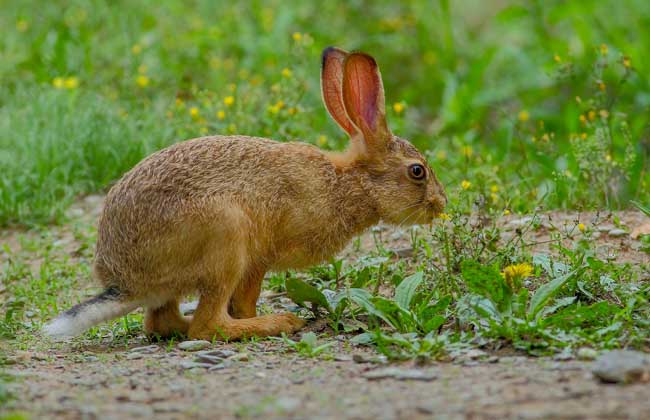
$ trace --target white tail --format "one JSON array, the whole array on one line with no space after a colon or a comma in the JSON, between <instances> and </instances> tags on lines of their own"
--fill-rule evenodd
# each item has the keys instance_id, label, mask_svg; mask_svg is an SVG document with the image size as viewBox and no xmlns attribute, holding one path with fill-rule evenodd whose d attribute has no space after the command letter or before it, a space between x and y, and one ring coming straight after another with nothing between
<instances>
[{"instance_id":1,"label":"white tail","mask_svg":"<svg viewBox=\"0 0 650 420\"><path fill-rule=\"evenodd\" d=\"M43 327L43 331L45 335L55 338L62 338L75 336L80 334L89 328L99 323L127 314L140 306L139 302L121 300L120 292L117 288L111 287L94 297L73 307L59 315Z\"/></svg>"}]
</instances>

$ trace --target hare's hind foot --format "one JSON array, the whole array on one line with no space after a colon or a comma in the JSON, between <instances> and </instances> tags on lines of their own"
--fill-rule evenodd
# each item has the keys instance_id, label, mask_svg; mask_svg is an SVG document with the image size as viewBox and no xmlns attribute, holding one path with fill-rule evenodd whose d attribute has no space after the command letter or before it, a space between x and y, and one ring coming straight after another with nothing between
<instances>
[{"instance_id":1,"label":"hare's hind foot","mask_svg":"<svg viewBox=\"0 0 650 420\"><path fill-rule=\"evenodd\" d=\"M181 314L179 308L179 300L173 299L159 307L155 308L149 308L146 313L144 321L144 328L147 335L163 338L168 338L177 335L187 335L190 325L191 317L186 317Z\"/></svg>"},{"instance_id":2,"label":"hare's hind foot","mask_svg":"<svg viewBox=\"0 0 650 420\"><path fill-rule=\"evenodd\" d=\"M291 313L276 314L272 314L243 319L235 319L228 316L219 320L214 319L210 316L206 317L201 313L201 304L190 325L188 334L191 339L198 339L211 340L215 339L226 340L237 340L254 337L258 337L277 336L283 333L292 334L300 329L305 325L306 321Z\"/></svg>"}]
</instances>

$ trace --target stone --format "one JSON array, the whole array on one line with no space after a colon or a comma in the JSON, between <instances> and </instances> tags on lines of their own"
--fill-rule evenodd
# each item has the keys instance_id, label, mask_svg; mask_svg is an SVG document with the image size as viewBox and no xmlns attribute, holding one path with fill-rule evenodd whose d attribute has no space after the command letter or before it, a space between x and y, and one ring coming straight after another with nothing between
<instances>
[{"instance_id":1,"label":"stone","mask_svg":"<svg viewBox=\"0 0 650 420\"><path fill-rule=\"evenodd\" d=\"M614 237L622 237L628 235L628 232L622 229L617 228L610 230L608 233L609 236Z\"/></svg>"},{"instance_id":2,"label":"stone","mask_svg":"<svg viewBox=\"0 0 650 420\"><path fill-rule=\"evenodd\" d=\"M209 363L201 363L192 361L182 360L180 364L181 368L186 369L202 368L209 369L209 368L213 367L213 365Z\"/></svg>"},{"instance_id":3,"label":"stone","mask_svg":"<svg viewBox=\"0 0 650 420\"><path fill-rule=\"evenodd\" d=\"M403 369L392 367L389 368L377 369L363 373L363 377L369 380L393 379L400 380L408 380L431 381L437 378L437 374L414 369Z\"/></svg>"},{"instance_id":4,"label":"stone","mask_svg":"<svg viewBox=\"0 0 650 420\"><path fill-rule=\"evenodd\" d=\"M578 359L581 360L595 360L598 356L598 351L588 347L582 347L580 348L579 348L576 354Z\"/></svg>"},{"instance_id":5,"label":"stone","mask_svg":"<svg viewBox=\"0 0 650 420\"><path fill-rule=\"evenodd\" d=\"M135 347L131 349L130 350L131 353L135 353L150 354L158 351L161 348L157 345L147 345L149 346L145 346Z\"/></svg>"},{"instance_id":6,"label":"stone","mask_svg":"<svg viewBox=\"0 0 650 420\"><path fill-rule=\"evenodd\" d=\"M647 380L650 373L650 362L647 355L638 351L624 350L615 350L604 353L593 362L592 373L603 382L614 383L630 383Z\"/></svg>"},{"instance_id":7,"label":"stone","mask_svg":"<svg viewBox=\"0 0 650 420\"><path fill-rule=\"evenodd\" d=\"M194 352L195 351L203 350L211 346L211 342L204 340L191 340L187 341L179 342L178 346L179 350L188 351Z\"/></svg>"}]
</instances>

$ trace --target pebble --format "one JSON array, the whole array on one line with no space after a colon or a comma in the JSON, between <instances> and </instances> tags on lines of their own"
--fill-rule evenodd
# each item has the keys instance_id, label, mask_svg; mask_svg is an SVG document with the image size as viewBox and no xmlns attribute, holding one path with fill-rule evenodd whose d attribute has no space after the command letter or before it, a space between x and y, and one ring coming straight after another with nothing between
<instances>
[{"instance_id":1,"label":"pebble","mask_svg":"<svg viewBox=\"0 0 650 420\"><path fill-rule=\"evenodd\" d=\"M397 257L402 258L410 258L414 255L414 251L412 247L406 247L404 248L395 249L392 251Z\"/></svg>"},{"instance_id":2,"label":"pebble","mask_svg":"<svg viewBox=\"0 0 650 420\"><path fill-rule=\"evenodd\" d=\"M592 373L603 382L614 383L632 383L647 379L650 375L650 362L647 355L638 351L624 350L614 350L603 354L597 358L592 367Z\"/></svg>"},{"instance_id":3,"label":"pebble","mask_svg":"<svg viewBox=\"0 0 650 420\"><path fill-rule=\"evenodd\" d=\"M228 367L225 363L219 363L221 364L216 364L212 366L207 370L211 371L222 370Z\"/></svg>"},{"instance_id":4,"label":"pebble","mask_svg":"<svg viewBox=\"0 0 650 420\"><path fill-rule=\"evenodd\" d=\"M579 348L576 355L579 360L595 360L598 356L598 351L595 350L591 348L586 347L583 347Z\"/></svg>"},{"instance_id":5,"label":"pebble","mask_svg":"<svg viewBox=\"0 0 650 420\"><path fill-rule=\"evenodd\" d=\"M186 369L200 368L204 368L208 369L213 367L213 365L209 363L202 363L191 361L187 361L185 360L180 363L181 368Z\"/></svg>"},{"instance_id":6,"label":"pebble","mask_svg":"<svg viewBox=\"0 0 650 420\"><path fill-rule=\"evenodd\" d=\"M363 377L369 380L393 379L402 380L432 381L437 378L436 374L413 369L403 369L391 367L388 368L372 370L364 373Z\"/></svg>"},{"instance_id":7,"label":"pebble","mask_svg":"<svg viewBox=\"0 0 650 420\"><path fill-rule=\"evenodd\" d=\"M336 361L343 362L349 362L353 360L352 356L345 354L339 354L334 356L334 360Z\"/></svg>"},{"instance_id":8,"label":"pebble","mask_svg":"<svg viewBox=\"0 0 650 420\"><path fill-rule=\"evenodd\" d=\"M247 361L249 360L249 356L248 353L238 353L228 358L229 361Z\"/></svg>"},{"instance_id":9,"label":"pebble","mask_svg":"<svg viewBox=\"0 0 650 420\"><path fill-rule=\"evenodd\" d=\"M369 356L362 354L355 354L352 356L352 360L357 363L366 363L383 364L387 363L387 359L386 356L381 355L377 356Z\"/></svg>"},{"instance_id":10,"label":"pebble","mask_svg":"<svg viewBox=\"0 0 650 420\"><path fill-rule=\"evenodd\" d=\"M144 358L142 353L137 353L137 352L135 353L131 353L127 354L126 359L129 360L136 360Z\"/></svg>"},{"instance_id":11,"label":"pebble","mask_svg":"<svg viewBox=\"0 0 650 420\"><path fill-rule=\"evenodd\" d=\"M216 364L223 363L224 359L224 358L207 354L198 353L195 358L194 361L203 363L207 363Z\"/></svg>"},{"instance_id":12,"label":"pebble","mask_svg":"<svg viewBox=\"0 0 650 420\"><path fill-rule=\"evenodd\" d=\"M225 349L214 349L212 350L202 351L198 354L205 355L219 357L225 359L237 354L237 352L231 350Z\"/></svg>"},{"instance_id":13,"label":"pebble","mask_svg":"<svg viewBox=\"0 0 650 420\"><path fill-rule=\"evenodd\" d=\"M131 349L130 350L131 353L135 353L150 354L158 351L160 347L157 345L148 345L150 346L145 346L135 347Z\"/></svg>"},{"instance_id":14,"label":"pebble","mask_svg":"<svg viewBox=\"0 0 650 420\"><path fill-rule=\"evenodd\" d=\"M622 237L628 235L628 232L622 229L616 228L617 229L613 229L608 232L608 235L612 237Z\"/></svg>"},{"instance_id":15,"label":"pebble","mask_svg":"<svg viewBox=\"0 0 650 420\"><path fill-rule=\"evenodd\" d=\"M178 346L179 349L185 351L197 351L205 349L211 346L211 342L204 340L191 340L189 341L184 341L179 343Z\"/></svg>"}]
</instances>

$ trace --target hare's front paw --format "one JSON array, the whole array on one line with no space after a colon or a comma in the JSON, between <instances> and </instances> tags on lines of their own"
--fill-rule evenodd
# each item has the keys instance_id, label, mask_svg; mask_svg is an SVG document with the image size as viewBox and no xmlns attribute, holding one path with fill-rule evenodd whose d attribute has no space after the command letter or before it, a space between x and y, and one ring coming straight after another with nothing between
<instances>
[{"instance_id":1,"label":"hare's front paw","mask_svg":"<svg viewBox=\"0 0 650 420\"><path fill-rule=\"evenodd\" d=\"M284 332L288 334L292 334L298 331L306 324L306 320L299 317L292 313L284 313L278 315L280 323L280 332Z\"/></svg>"}]
</instances>

